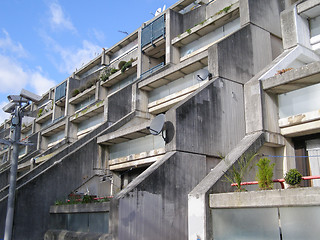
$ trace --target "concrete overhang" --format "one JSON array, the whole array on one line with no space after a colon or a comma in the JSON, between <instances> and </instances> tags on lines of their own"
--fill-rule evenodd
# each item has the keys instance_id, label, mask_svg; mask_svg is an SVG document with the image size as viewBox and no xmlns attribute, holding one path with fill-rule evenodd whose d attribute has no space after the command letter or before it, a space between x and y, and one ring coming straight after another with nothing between
<instances>
[{"instance_id":1,"label":"concrete overhang","mask_svg":"<svg viewBox=\"0 0 320 240\"><path fill-rule=\"evenodd\" d=\"M53 111L52 110L50 111L43 114L43 115L36 119L36 123L40 124L45 122L49 120L51 118L52 118Z\"/></svg>"},{"instance_id":2,"label":"concrete overhang","mask_svg":"<svg viewBox=\"0 0 320 240\"><path fill-rule=\"evenodd\" d=\"M149 125L150 127L150 121L145 121L145 122L138 125L133 126L129 128L117 130L117 131L101 136L97 138L97 143L100 144L108 145L112 145L128 141L142 137L149 135L151 134L147 128Z\"/></svg>"},{"instance_id":3,"label":"concrete overhang","mask_svg":"<svg viewBox=\"0 0 320 240\"><path fill-rule=\"evenodd\" d=\"M305 188L287 189L279 190L257 191L230 193L210 194L209 204L210 208L247 208L270 207L292 207L303 206L303 207L319 205L320 203L320 198L318 197L320 193L320 188L314 187L309 188L303 187Z\"/></svg>"},{"instance_id":4,"label":"concrete overhang","mask_svg":"<svg viewBox=\"0 0 320 240\"><path fill-rule=\"evenodd\" d=\"M169 83L170 82L178 79L185 76L186 75L196 71L205 67L208 65L208 51L204 51L194 56L189 58L182 62L171 67L166 70L162 71L161 72L150 77L149 78L138 83L138 88L143 90L150 91L154 89L162 86Z\"/></svg>"},{"instance_id":5,"label":"concrete overhang","mask_svg":"<svg viewBox=\"0 0 320 240\"><path fill-rule=\"evenodd\" d=\"M224 12L224 10L221 14L217 14L207 19L193 27L187 32L187 31L172 39L172 45L173 45L177 47L181 47L198 39L204 36L218 28L240 17L239 4L239 2L237 2L233 4L228 12Z\"/></svg>"},{"instance_id":6,"label":"concrete overhang","mask_svg":"<svg viewBox=\"0 0 320 240\"><path fill-rule=\"evenodd\" d=\"M93 104L88 106L82 110L70 117L70 121L74 123L79 123L96 115L103 112L104 111L104 107L103 100L102 101L96 102Z\"/></svg>"},{"instance_id":7,"label":"concrete overhang","mask_svg":"<svg viewBox=\"0 0 320 240\"><path fill-rule=\"evenodd\" d=\"M82 67L77 71L75 73L76 75L80 75L91 69L92 67L101 63L101 54L100 54L97 56L89 62Z\"/></svg>"},{"instance_id":8,"label":"concrete overhang","mask_svg":"<svg viewBox=\"0 0 320 240\"><path fill-rule=\"evenodd\" d=\"M280 74L264 80L262 80L262 86L265 91L276 94L280 94L285 93L302 88L319 83L320 83L320 62L315 62L304 66L297 69L293 69L282 74Z\"/></svg>"},{"instance_id":9,"label":"concrete overhang","mask_svg":"<svg viewBox=\"0 0 320 240\"><path fill-rule=\"evenodd\" d=\"M81 102L86 99L87 99L91 96L95 94L96 88L95 84L94 86L90 87L92 88L87 89L81 93L80 93L74 97L70 98L69 103L72 104L76 104Z\"/></svg>"},{"instance_id":10,"label":"concrete overhang","mask_svg":"<svg viewBox=\"0 0 320 240\"><path fill-rule=\"evenodd\" d=\"M191 0L181 0L179 1L170 7L170 9L174 10L174 11L178 12L183 9L195 1Z\"/></svg>"},{"instance_id":11,"label":"concrete overhang","mask_svg":"<svg viewBox=\"0 0 320 240\"><path fill-rule=\"evenodd\" d=\"M316 17L320 15L320 0L310 0L301 3L297 5L297 10L298 14L300 14L307 18L312 18Z\"/></svg>"},{"instance_id":12,"label":"concrete overhang","mask_svg":"<svg viewBox=\"0 0 320 240\"><path fill-rule=\"evenodd\" d=\"M137 61L134 61L132 64L132 66L124 71L125 72L121 72L120 70L115 73L111 75L110 75L109 79L103 82L102 80L101 85L101 86L108 87L109 87L127 78L131 75L135 73L137 70Z\"/></svg>"},{"instance_id":13,"label":"concrete overhang","mask_svg":"<svg viewBox=\"0 0 320 240\"><path fill-rule=\"evenodd\" d=\"M110 56L133 41L138 38L138 29L136 30L130 34L119 42L110 48L105 50L105 54Z\"/></svg>"},{"instance_id":14,"label":"concrete overhang","mask_svg":"<svg viewBox=\"0 0 320 240\"><path fill-rule=\"evenodd\" d=\"M63 117L63 118L59 120L55 123L52 124L42 131L42 136L49 137L47 136L51 136L59 132L60 132L65 129L67 118L68 117Z\"/></svg>"}]
</instances>

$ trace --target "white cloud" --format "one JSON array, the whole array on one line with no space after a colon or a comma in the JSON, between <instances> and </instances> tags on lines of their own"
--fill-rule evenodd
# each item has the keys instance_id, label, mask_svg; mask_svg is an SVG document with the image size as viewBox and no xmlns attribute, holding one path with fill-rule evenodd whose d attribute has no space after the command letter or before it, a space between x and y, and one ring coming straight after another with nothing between
<instances>
[{"instance_id":1,"label":"white cloud","mask_svg":"<svg viewBox=\"0 0 320 240\"><path fill-rule=\"evenodd\" d=\"M104 43L106 39L104 32L96 29L92 29L92 32L95 37L99 42Z\"/></svg>"},{"instance_id":2,"label":"white cloud","mask_svg":"<svg viewBox=\"0 0 320 240\"><path fill-rule=\"evenodd\" d=\"M52 2L49 7L50 11L50 23L52 28L55 29L63 29L70 30L75 32L76 30L71 21L64 13L61 7L57 2Z\"/></svg>"},{"instance_id":3,"label":"white cloud","mask_svg":"<svg viewBox=\"0 0 320 240\"><path fill-rule=\"evenodd\" d=\"M10 117L10 114L6 113L3 111L2 110L3 107L7 104L9 103L7 102L1 102L0 105L0 124L2 124L6 119L10 119L11 115Z\"/></svg>"},{"instance_id":4,"label":"white cloud","mask_svg":"<svg viewBox=\"0 0 320 240\"><path fill-rule=\"evenodd\" d=\"M0 55L0 93L14 94L18 94L22 88L25 88L29 86L33 88L32 91L34 91L38 94L42 94L46 92L49 88L54 86L55 82L45 77L42 72L41 67L38 67L34 70L28 70L30 69L25 70L19 63L8 57Z\"/></svg>"},{"instance_id":5,"label":"white cloud","mask_svg":"<svg viewBox=\"0 0 320 240\"><path fill-rule=\"evenodd\" d=\"M13 42L8 32L4 29L2 29L2 34L3 32L4 36L3 38L0 38L0 49L1 49L3 53L12 53L16 54L17 57L26 57L27 55L27 53L21 44L22 43L17 42L16 44L14 41Z\"/></svg>"},{"instance_id":6,"label":"white cloud","mask_svg":"<svg viewBox=\"0 0 320 240\"><path fill-rule=\"evenodd\" d=\"M39 95L41 95L48 91L51 87L55 86L55 82L52 80L48 79L45 77L39 72L32 72L30 78L31 76L31 80L30 85L35 89L35 93Z\"/></svg>"},{"instance_id":7,"label":"white cloud","mask_svg":"<svg viewBox=\"0 0 320 240\"><path fill-rule=\"evenodd\" d=\"M58 69L61 73L65 73L70 74L75 71L75 70L80 68L91 60L98 54L101 52L101 47L86 40L82 40L82 47L78 48L63 47L60 45L54 40L48 36L46 36L46 40L47 42L56 53L58 53L61 59L58 64L56 63Z\"/></svg>"},{"instance_id":8,"label":"white cloud","mask_svg":"<svg viewBox=\"0 0 320 240\"><path fill-rule=\"evenodd\" d=\"M16 93L27 84L28 75L19 64L9 57L0 55L0 86L1 84L0 91L1 93L5 93L9 92Z\"/></svg>"}]
</instances>

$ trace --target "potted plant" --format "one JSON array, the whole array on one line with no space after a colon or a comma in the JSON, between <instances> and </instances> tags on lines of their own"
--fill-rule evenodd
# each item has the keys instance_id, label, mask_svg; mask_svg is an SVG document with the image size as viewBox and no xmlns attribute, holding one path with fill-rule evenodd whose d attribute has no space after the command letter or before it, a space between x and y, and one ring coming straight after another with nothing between
<instances>
[{"instance_id":1,"label":"potted plant","mask_svg":"<svg viewBox=\"0 0 320 240\"><path fill-rule=\"evenodd\" d=\"M300 172L296 169L291 169L286 173L284 178L286 183L289 184L289 188L291 188L298 187L302 179L302 176Z\"/></svg>"},{"instance_id":2,"label":"potted plant","mask_svg":"<svg viewBox=\"0 0 320 240\"><path fill-rule=\"evenodd\" d=\"M257 182L258 180L259 189L264 190L268 190L273 188L273 179L272 181L273 175L273 171L275 163L270 164L270 159L266 158L261 158L257 164L258 167L258 171L256 176Z\"/></svg>"}]
</instances>

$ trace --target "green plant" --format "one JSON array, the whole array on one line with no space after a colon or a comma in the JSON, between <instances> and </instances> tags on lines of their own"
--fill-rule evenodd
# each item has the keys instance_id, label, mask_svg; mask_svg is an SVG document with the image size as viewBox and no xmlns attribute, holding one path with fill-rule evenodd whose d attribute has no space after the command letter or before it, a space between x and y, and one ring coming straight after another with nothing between
<instances>
[{"instance_id":1,"label":"green plant","mask_svg":"<svg viewBox=\"0 0 320 240\"><path fill-rule=\"evenodd\" d=\"M95 201L94 198L94 196L88 195L84 195L81 202L84 203L91 203Z\"/></svg>"},{"instance_id":2,"label":"green plant","mask_svg":"<svg viewBox=\"0 0 320 240\"><path fill-rule=\"evenodd\" d=\"M111 74L110 73L110 69L106 67L106 68L103 69L100 74L100 79L101 81L105 81L108 80L108 79Z\"/></svg>"},{"instance_id":3,"label":"green plant","mask_svg":"<svg viewBox=\"0 0 320 240\"><path fill-rule=\"evenodd\" d=\"M41 108L40 110L39 108L38 115L36 116L41 117L43 113L43 109Z\"/></svg>"},{"instance_id":4,"label":"green plant","mask_svg":"<svg viewBox=\"0 0 320 240\"><path fill-rule=\"evenodd\" d=\"M126 63L126 61L120 61L118 65L118 68L121 69L122 69L122 68Z\"/></svg>"},{"instance_id":5,"label":"green plant","mask_svg":"<svg viewBox=\"0 0 320 240\"><path fill-rule=\"evenodd\" d=\"M226 177L227 182L234 183L236 183L237 190L235 190L239 192L243 191L246 191L246 189L241 186L241 182L243 181L244 175L248 173L252 168L253 167L252 162L256 156L256 154L255 154L249 153L251 154L243 155L237 162L237 164L233 164L233 165L229 173L225 174L225 179Z\"/></svg>"},{"instance_id":6,"label":"green plant","mask_svg":"<svg viewBox=\"0 0 320 240\"><path fill-rule=\"evenodd\" d=\"M112 74L116 73L119 69L111 68L110 70L110 74Z\"/></svg>"},{"instance_id":7,"label":"green plant","mask_svg":"<svg viewBox=\"0 0 320 240\"><path fill-rule=\"evenodd\" d=\"M131 60L127 62L122 66L121 71L123 73L124 73L126 69L131 67L132 65L132 61Z\"/></svg>"},{"instance_id":8,"label":"green plant","mask_svg":"<svg viewBox=\"0 0 320 240\"><path fill-rule=\"evenodd\" d=\"M22 125L22 128L25 128L26 126L26 124L24 122Z\"/></svg>"},{"instance_id":9,"label":"green plant","mask_svg":"<svg viewBox=\"0 0 320 240\"><path fill-rule=\"evenodd\" d=\"M72 96L73 97L77 96L80 92L79 89L75 89L74 91L73 89Z\"/></svg>"},{"instance_id":10,"label":"green plant","mask_svg":"<svg viewBox=\"0 0 320 240\"><path fill-rule=\"evenodd\" d=\"M219 15L223 13L223 12L227 13L233 5L233 4L230 5L217 12L215 15Z\"/></svg>"},{"instance_id":11,"label":"green plant","mask_svg":"<svg viewBox=\"0 0 320 240\"><path fill-rule=\"evenodd\" d=\"M186 31L188 34L192 34L190 33L192 32L191 29L187 29Z\"/></svg>"},{"instance_id":12,"label":"green plant","mask_svg":"<svg viewBox=\"0 0 320 240\"><path fill-rule=\"evenodd\" d=\"M296 169L291 169L286 173L284 178L286 183L292 186L294 186L300 184L301 180L302 180L302 176L300 172Z\"/></svg>"},{"instance_id":13,"label":"green plant","mask_svg":"<svg viewBox=\"0 0 320 240\"><path fill-rule=\"evenodd\" d=\"M266 158L261 158L257 164L258 168L258 171L256 176L257 182L258 180L259 187L261 190L265 190L272 189L273 187L273 179L272 181L273 175L273 171L275 164L275 163L270 164L270 159Z\"/></svg>"}]
</instances>

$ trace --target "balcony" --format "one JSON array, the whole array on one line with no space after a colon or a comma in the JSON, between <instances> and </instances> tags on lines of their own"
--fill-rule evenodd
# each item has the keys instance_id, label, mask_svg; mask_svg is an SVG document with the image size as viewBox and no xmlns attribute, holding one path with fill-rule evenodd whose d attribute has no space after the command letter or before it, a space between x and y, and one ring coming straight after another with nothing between
<instances>
[{"instance_id":1,"label":"balcony","mask_svg":"<svg viewBox=\"0 0 320 240\"><path fill-rule=\"evenodd\" d=\"M81 93L80 93L73 97L69 99L69 103L72 104L77 104L89 98L90 96L95 95L96 89L96 85L93 86L85 90Z\"/></svg>"},{"instance_id":2,"label":"balcony","mask_svg":"<svg viewBox=\"0 0 320 240\"><path fill-rule=\"evenodd\" d=\"M97 142L100 144L109 146L109 162L110 170L119 171L125 170L134 167L143 167L151 165L154 162L162 158L165 153L164 145L165 145L164 141L161 136L155 136L151 135L149 131L146 127L150 125L149 121L145 121L139 125L133 126L128 129L119 130L113 133L107 134L98 138Z\"/></svg>"},{"instance_id":3,"label":"balcony","mask_svg":"<svg viewBox=\"0 0 320 240\"><path fill-rule=\"evenodd\" d=\"M103 81L101 81L101 86L106 87L111 87L111 86L116 84L127 78L133 74L135 74L137 71L137 62L136 60L132 62L132 66L126 69L125 70L125 71L118 70L118 71L110 75L107 80Z\"/></svg>"},{"instance_id":4,"label":"balcony","mask_svg":"<svg viewBox=\"0 0 320 240\"><path fill-rule=\"evenodd\" d=\"M92 104L91 104L83 109L81 110L79 110L79 112L70 117L70 121L74 123L79 123L96 115L103 112L104 110L104 106L103 101L99 101Z\"/></svg>"},{"instance_id":5,"label":"balcony","mask_svg":"<svg viewBox=\"0 0 320 240\"><path fill-rule=\"evenodd\" d=\"M227 11L218 12L214 15L193 27L193 28L187 30L183 33L173 39L172 40L172 44L176 47L181 47L190 43L204 36L227 23L232 21L239 17L240 16L239 7L239 2L235 2L237 3L232 4L229 10Z\"/></svg>"}]
</instances>

